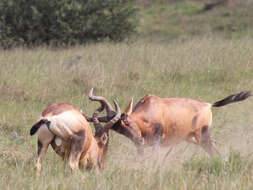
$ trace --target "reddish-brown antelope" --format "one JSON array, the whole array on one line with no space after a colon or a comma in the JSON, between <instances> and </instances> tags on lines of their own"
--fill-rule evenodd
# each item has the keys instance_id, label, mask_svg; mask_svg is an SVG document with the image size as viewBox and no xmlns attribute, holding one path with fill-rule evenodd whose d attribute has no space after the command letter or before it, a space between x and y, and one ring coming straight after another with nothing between
<instances>
[{"instance_id":1,"label":"reddish-brown antelope","mask_svg":"<svg viewBox=\"0 0 253 190\"><path fill-rule=\"evenodd\" d=\"M223 99L212 104L188 98L163 98L153 95L147 95L138 102L133 109L133 99L131 100L124 113L121 114L121 118L110 128L115 131L131 139L135 144L140 157L144 152L144 147L150 146L154 146L154 150L158 149L161 146L171 146L183 141L187 141L199 145L210 155L220 155L215 146L215 142L210 138L210 130L212 122L212 116L211 107L220 107L235 102L242 101L248 98L252 94L249 92L242 92L237 94L231 95ZM103 97L97 96L93 96L93 89L90 90L90 99L94 101L99 101L102 105L106 107L107 115L108 116L100 117L97 119L102 122L107 122L116 114L109 102ZM92 119L87 116L86 117L89 121Z\"/></svg>"},{"instance_id":2,"label":"reddish-brown antelope","mask_svg":"<svg viewBox=\"0 0 253 190\"><path fill-rule=\"evenodd\" d=\"M109 128L111 127L119 120L121 112L119 107L116 101L114 103L115 105L116 113L103 127L100 123L97 118L99 112L103 111L104 107L99 107L94 113L92 118L95 128L95 135L93 136L91 127L81 112L73 106L69 104L61 103L63 104L53 104L47 107L42 113L41 117L37 123L33 125L30 131L30 135L34 135L38 130L38 157L36 165L37 173L39 174L41 170L41 162L47 151L49 144L50 144L56 153L62 157L65 161L68 160L70 168L73 170L79 167L84 168L88 166L87 164L90 163L92 167L99 168L101 169L103 167L103 163L107 149L109 138Z\"/></svg>"}]
</instances>

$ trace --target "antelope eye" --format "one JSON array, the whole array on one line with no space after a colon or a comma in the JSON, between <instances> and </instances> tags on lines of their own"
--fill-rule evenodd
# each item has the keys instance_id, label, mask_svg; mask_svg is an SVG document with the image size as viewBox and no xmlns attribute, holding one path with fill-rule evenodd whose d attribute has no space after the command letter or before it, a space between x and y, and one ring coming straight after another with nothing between
<instances>
[{"instance_id":1,"label":"antelope eye","mask_svg":"<svg viewBox=\"0 0 253 190\"><path fill-rule=\"evenodd\" d=\"M108 140L108 137L105 133L101 138L102 143L105 145L106 144Z\"/></svg>"},{"instance_id":2,"label":"antelope eye","mask_svg":"<svg viewBox=\"0 0 253 190\"><path fill-rule=\"evenodd\" d=\"M104 135L102 138L103 141L106 141L107 139L106 135L105 137Z\"/></svg>"}]
</instances>

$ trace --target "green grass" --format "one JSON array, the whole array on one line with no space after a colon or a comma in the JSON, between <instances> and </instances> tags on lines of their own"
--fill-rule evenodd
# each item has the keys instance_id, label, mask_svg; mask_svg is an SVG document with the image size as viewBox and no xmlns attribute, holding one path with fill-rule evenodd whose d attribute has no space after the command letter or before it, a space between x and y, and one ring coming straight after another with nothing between
<instances>
[{"instance_id":1,"label":"green grass","mask_svg":"<svg viewBox=\"0 0 253 190\"><path fill-rule=\"evenodd\" d=\"M39 117L43 109L49 104L57 102L69 102L89 114L93 112L97 104L89 101L87 95L91 87L95 88L95 94L104 96L109 100L117 99L123 110L133 96L136 103L140 98L149 93L155 94L161 97L190 97L212 103L229 95L244 90L252 90L253 84L253 40L249 38L238 40L226 40L218 38L197 38L186 42L178 41L169 44L140 42L129 44L125 43L113 44L108 43L94 44L66 49L52 49L44 47L33 49L27 49L19 48L7 51L0 50L0 189L165 189L235 189L252 189L253 185L252 154L253 137L252 118L253 102L251 98L244 102L213 109L213 124L212 135L215 140L224 160L215 158L211 159L206 158L204 151L198 147L184 143L176 146L167 158L163 160L168 148L164 148L157 157L142 162L138 161L135 147L128 139L113 132L110 133L110 141L105 170L101 173L83 171L87 179L83 184L80 173L69 173L63 166L63 162L50 148L43 163L41 176L37 178L34 169L37 148L36 137L29 137L29 130ZM150 153L150 149L147 149L146 154Z\"/></svg>"},{"instance_id":2,"label":"green grass","mask_svg":"<svg viewBox=\"0 0 253 190\"><path fill-rule=\"evenodd\" d=\"M140 3L140 23L139 30L140 36L146 40L158 42L166 42L177 39L184 40L190 39L199 36L211 36L215 35L227 39L240 39L246 36L251 37L253 36L253 30L252 25L253 11L252 13L253 3L250 1L241 1L234 6L224 6L224 4L208 11L204 11L205 1L198 1L194 0L186 1L185 0L169 1L149 1L148 6L143 6L144 2Z\"/></svg>"}]
</instances>

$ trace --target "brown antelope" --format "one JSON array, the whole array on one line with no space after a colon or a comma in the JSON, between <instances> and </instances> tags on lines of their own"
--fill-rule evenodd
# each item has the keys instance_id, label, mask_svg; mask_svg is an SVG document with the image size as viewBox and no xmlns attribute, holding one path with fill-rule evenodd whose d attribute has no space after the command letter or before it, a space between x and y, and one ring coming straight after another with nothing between
<instances>
[{"instance_id":1,"label":"brown antelope","mask_svg":"<svg viewBox=\"0 0 253 190\"><path fill-rule=\"evenodd\" d=\"M42 113L41 117L37 123L33 125L30 131L30 135L34 135L38 130L38 157L36 165L37 173L39 174L41 170L41 162L47 151L49 144L50 144L56 153L62 157L65 161L69 159L69 165L72 170L76 169L80 166L81 168L88 167L87 163L90 163L92 167L99 168L99 169L103 168L103 163L107 149L109 138L109 128L119 120L121 112L119 107L116 101L114 101L116 112L117 112L110 121L109 119L105 126L102 126L99 122L97 118L99 112L103 111L104 107L99 107L94 113L92 118L95 128L95 136L93 136L91 127L81 112L73 106L69 104L61 103L63 104L53 104L47 107Z\"/></svg>"},{"instance_id":2,"label":"brown antelope","mask_svg":"<svg viewBox=\"0 0 253 190\"><path fill-rule=\"evenodd\" d=\"M135 106L133 110L133 99L131 100L124 113L121 114L121 118L110 128L115 131L131 139L136 145L138 154L142 156L144 152L144 147L155 145L153 150L157 150L161 146L171 146L183 141L187 141L201 146L210 156L219 154L215 146L215 142L210 138L210 132L212 121L212 115L211 108L224 106L230 103L242 101L248 98L252 94L249 92L242 92L237 94L231 95L223 99L212 104L188 98L163 98L153 95L145 95ZM97 118L99 121L104 122L108 121L115 114L109 102L103 97L97 96L92 96L93 89L90 90L90 99L94 101L99 101L102 105L106 107L107 112L107 116ZM89 121L92 119L87 116L86 117Z\"/></svg>"}]
</instances>

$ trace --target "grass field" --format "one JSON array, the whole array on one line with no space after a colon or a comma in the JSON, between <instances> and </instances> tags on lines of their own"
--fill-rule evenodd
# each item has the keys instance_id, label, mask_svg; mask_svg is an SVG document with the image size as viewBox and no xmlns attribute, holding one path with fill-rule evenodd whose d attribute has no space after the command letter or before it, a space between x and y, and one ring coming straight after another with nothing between
<instances>
[{"instance_id":1,"label":"grass field","mask_svg":"<svg viewBox=\"0 0 253 190\"><path fill-rule=\"evenodd\" d=\"M96 108L97 104L89 101L87 95L91 87L95 88L95 94L104 96L111 101L116 98L123 111L132 96L136 104L140 98L149 93L155 94L161 97L190 97L212 103L234 93L246 90L253 90L253 39L227 40L216 38L196 38L184 42L178 41L168 44L149 43L145 42L111 44L107 43L75 47L67 49L52 49L44 47L32 49L25 49L19 48L7 51L0 50L0 189L118 189L185 189L190 190L205 189L253 189L253 158L252 154L253 138L253 99L219 108L213 108L213 124L212 135L217 141L217 146L222 155L222 159L215 158L209 159L203 150L198 147L184 143L177 145L165 160L163 158L169 148L162 149L157 157L141 162L136 159L137 154L134 145L128 139L113 132L110 133L110 141L105 170L101 173L83 171L87 179L84 184L78 172L71 174L64 169L62 161L50 148L43 163L41 176L37 178L34 168L37 149L37 138L28 136L30 128L38 118L45 107L51 103L60 102L69 102L89 114ZM146 155L152 151L147 148Z\"/></svg>"},{"instance_id":2,"label":"grass field","mask_svg":"<svg viewBox=\"0 0 253 190\"><path fill-rule=\"evenodd\" d=\"M191 38L202 36L221 36L226 39L240 39L246 36L253 37L252 19L253 17L253 2L248 0L229 0L234 3L234 6L225 6L224 3L212 9L205 11L205 3L224 2L227 0L204 0L200 1L194 0L140 0L140 24L139 29L142 38L144 38L149 41L164 42L172 41L176 39L187 40Z\"/></svg>"}]
</instances>

